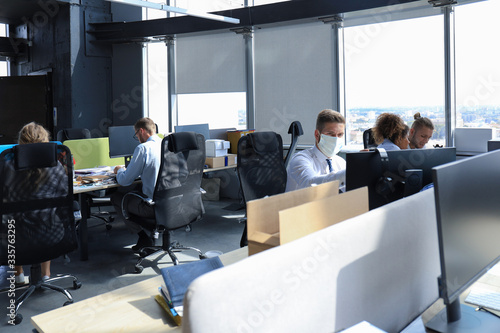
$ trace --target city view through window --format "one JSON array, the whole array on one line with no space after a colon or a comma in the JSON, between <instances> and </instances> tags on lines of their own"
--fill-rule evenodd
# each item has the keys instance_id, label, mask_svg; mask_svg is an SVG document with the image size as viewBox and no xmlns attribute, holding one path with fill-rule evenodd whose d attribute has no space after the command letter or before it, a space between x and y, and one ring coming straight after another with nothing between
<instances>
[{"instance_id":1,"label":"city view through window","mask_svg":"<svg viewBox=\"0 0 500 333\"><path fill-rule=\"evenodd\" d=\"M345 59L346 109L347 130L346 137L347 145L362 146L362 132L373 126L378 115L387 112L399 114L410 127L416 112L432 120L435 126L434 134L427 147L437 144L443 145L445 141L444 94L444 67L443 16L438 16L344 28ZM456 76L456 127L500 127L500 67L497 60L500 55L500 46L490 38L500 32L500 26L494 16L500 9L500 1L489 1L459 6L455 10ZM500 130L496 130L498 137Z\"/></svg>"},{"instance_id":2,"label":"city view through window","mask_svg":"<svg viewBox=\"0 0 500 333\"><path fill-rule=\"evenodd\" d=\"M433 121L435 128L435 132L428 146L436 143L443 144L445 135L444 126L444 67L443 16L437 16L344 28L346 110L347 130L346 137L348 145L361 146L363 131L374 126L376 118L383 112L399 114L410 127L413 120L413 115L417 112ZM422 26L427 30L434 33L423 33Z\"/></svg>"}]
</instances>

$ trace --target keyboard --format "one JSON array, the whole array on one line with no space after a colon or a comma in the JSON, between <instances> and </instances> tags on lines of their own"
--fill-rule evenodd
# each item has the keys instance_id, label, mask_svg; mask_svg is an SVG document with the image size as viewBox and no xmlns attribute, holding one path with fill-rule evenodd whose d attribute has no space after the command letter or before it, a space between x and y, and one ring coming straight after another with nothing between
<instances>
[{"instance_id":1,"label":"keyboard","mask_svg":"<svg viewBox=\"0 0 500 333\"><path fill-rule=\"evenodd\" d=\"M500 311L500 292L495 292L490 289L485 288L481 286L473 286L468 296L466 297L465 302L486 308L494 310Z\"/></svg>"},{"instance_id":2,"label":"keyboard","mask_svg":"<svg viewBox=\"0 0 500 333\"><path fill-rule=\"evenodd\" d=\"M500 281L500 264L497 264L488 271L488 278L492 284L499 287L487 286L481 283L481 279L473 285L469 294L466 298L464 302L490 309L500 311L500 286L498 282Z\"/></svg>"}]
</instances>

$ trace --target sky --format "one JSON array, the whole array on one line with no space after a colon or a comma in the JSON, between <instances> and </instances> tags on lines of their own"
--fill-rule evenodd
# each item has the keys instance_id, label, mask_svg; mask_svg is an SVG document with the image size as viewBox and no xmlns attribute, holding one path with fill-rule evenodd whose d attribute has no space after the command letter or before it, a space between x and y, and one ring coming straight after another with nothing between
<instances>
[{"instance_id":1,"label":"sky","mask_svg":"<svg viewBox=\"0 0 500 333\"><path fill-rule=\"evenodd\" d=\"M347 108L378 106L384 107L401 106L444 105L444 79L443 16L435 16L359 27L345 28L344 37L346 47L345 51L346 95ZM478 103L487 104L500 104L500 92L496 82L500 82L500 66L496 66L500 55L500 44L493 39L500 33L500 26L495 16L500 10L500 0L489 0L481 3L458 6L455 13L456 35L457 105Z\"/></svg>"}]
</instances>

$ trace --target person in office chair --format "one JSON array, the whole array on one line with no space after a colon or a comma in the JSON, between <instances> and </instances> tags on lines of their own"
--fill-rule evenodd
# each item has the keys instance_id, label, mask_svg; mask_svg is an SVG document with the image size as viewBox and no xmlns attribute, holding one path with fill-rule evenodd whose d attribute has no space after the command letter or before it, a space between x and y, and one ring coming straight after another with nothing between
<instances>
[{"instance_id":1,"label":"person in office chair","mask_svg":"<svg viewBox=\"0 0 500 333\"><path fill-rule=\"evenodd\" d=\"M286 192L308 187L314 184L319 184L335 180L340 180L340 189L343 190L345 181L346 163L344 159L337 155L343 145L345 126L345 119L339 112L328 109L325 109L318 114L316 122L316 128L314 132L315 144L313 147L295 154L292 158L287 169L287 179Z\"/></svg>"},{"instance_id":2,"label":"person in office chair","mask_svg":"<svg viewBox=\"0 0 500 333\"><path fill-rule=\"evenodd\" d=\"M411 127L409 135L409 145L411 149L419 149L424 148L433 134L434 126L432 122L429 118L423 117L417 112L414 116L414 121Z\"/></svg>"},{"instance_id":3,"label":"person in office chair","mask_svg":"<svg viewBox=\"0 0 500 333\"><path fill-rule=\"evenodd\" d=\"M372 129L375 142L378 144L377 148L382 148L388 151L404 149L408 149L409 143L408 137L409 131L409 127L404 122L402 118L395 114L387 113L383 113L377 118L375 126Z\"/></svg>"},{"instance_id":4,"label":"person in office chair","mask_svg":"<svg viewBox=\"0 0 500 333\"><path fill-rule=\"evenodd\" d=\"M127 168L123 166L116 166L114 170L117 182L124 187L119 189L111 196L111 200L115 208L118 215L121 216L131 231L137 233L139 237L136 245L132 247L132 251L140 251L143 247L152 246L152 240L144 230L137 224L129 220L125 219L122 213L122 200L125 194L131 191L137 191L139 196L128 196L124 210L135 215L143 217L154 217L154 208L149 204L152 200L157 177L160 166L161 156L161 143L162 139L156 134L156 125L152 119L145 117L138 120L134 125L135 133L135 137L139 140L140 144L135 148L132 158ZM141 184L132 185L139 176L141 177Z\"/></svg>"},{"instance_id":5,"label":"person in office chair","mask_svg":"<svg viewBox=\"0 0 500 333\"><path fill-rule=\"evenodd\" d=\"M66 194L65 182L60 181L61 177L67 176L66 170L64 169L63 165L59 164L58 168L52 170L50 174L45 173L41 170L39 172L27 171L22 180L18 179L11 179L12 184L6 183L6 188L9 188L9 193L5 197L14 199L18 193L34 193L35 195L44 197L48 193L55 193ZM19 131L18 144L24 144L49 142L50 138L49 132L41 125L33 122L27 124ZM23 266L15 266L15 280L16 284L24 284L25 280ZM41 263L42 280L44 281L50 278L50 261ZM49 230L44 230L44 233L53 237L54 243L63 237L63 232L57 233L57 229L61 230L60 227ZM37 214L52 215L58 213L51 209L45 209L37 212ZM29 216L23 214L22 219L29 219ZM45 228L45 226L38 226L41 228Z\"/></svg>"}]
</instances>

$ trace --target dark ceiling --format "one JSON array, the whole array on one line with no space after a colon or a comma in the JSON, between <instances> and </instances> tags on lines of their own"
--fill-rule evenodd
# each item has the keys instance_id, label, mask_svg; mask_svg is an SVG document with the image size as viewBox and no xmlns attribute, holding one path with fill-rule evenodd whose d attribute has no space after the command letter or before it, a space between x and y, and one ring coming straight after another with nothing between
<instances>
[{"instance_id":1,"label":"dark ceiling","mask_svg":"<svg viewBox=\"0 0 500 333\"><path fill-rule=\"evenodd\" d=\"M13 25L24 22L28 20L31 21L35 13L39 11L43 12L43 8L39 5L39 0L0 0L0 23L13 24ZM46 1L42 1L42 3L46 3Z\"/></svg>"}]
</instances>

